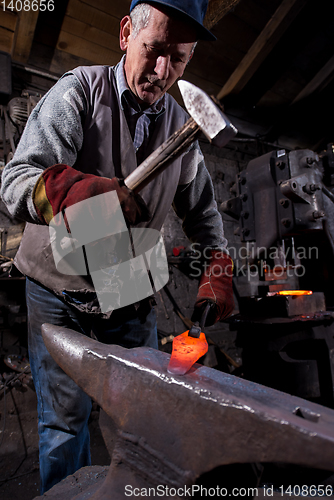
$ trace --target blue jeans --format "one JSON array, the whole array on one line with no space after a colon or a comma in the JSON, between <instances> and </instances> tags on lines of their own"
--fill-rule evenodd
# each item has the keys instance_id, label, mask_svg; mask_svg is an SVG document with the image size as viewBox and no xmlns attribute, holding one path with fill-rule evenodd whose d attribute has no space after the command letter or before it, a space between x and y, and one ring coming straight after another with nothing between
<instances>
[{"instance_id":1,"label":"blue jeans","mask_svg":"<svg viewBox=\"0 0 334 500\"><path fill-rule=\"evenodd\" d=\"M91 410L91 400L62 370L54 361L44 345L41 333L41 324L48 323L65 327L89 336L92 330L100 342L128 347L147 346L158 349L156 316L154 308L142 317L134 315L125 321L120 313L115 319L95 321L91 324L90 319L66 305L53 294L31 281L27 278L26 291L28 318L28 336L30 365L37 396L38 412L40 475L41 482L40 489L41 495L55 484L80 468L91 464L88 422Z\"/></svg>"}]
</instances>

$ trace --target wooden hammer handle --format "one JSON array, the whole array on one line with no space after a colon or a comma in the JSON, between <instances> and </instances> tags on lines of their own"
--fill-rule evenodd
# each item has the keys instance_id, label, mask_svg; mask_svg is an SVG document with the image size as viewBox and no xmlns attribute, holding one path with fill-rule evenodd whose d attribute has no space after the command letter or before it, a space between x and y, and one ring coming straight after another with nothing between
<instances>
[{"instance_id":1,"label":"wooden hammer handle","mask_svg":"<svg viewBox=\"0 0 334 500\"><path fill-rule=\"evenodd\" d=\"M159 174L180 154L194 141L200 129L194 119L190 118L183 126L172 135L136 168L124 181L126 186L135 193L137 193L142 189L154 178Z\"/></svg>"}]
</instances>

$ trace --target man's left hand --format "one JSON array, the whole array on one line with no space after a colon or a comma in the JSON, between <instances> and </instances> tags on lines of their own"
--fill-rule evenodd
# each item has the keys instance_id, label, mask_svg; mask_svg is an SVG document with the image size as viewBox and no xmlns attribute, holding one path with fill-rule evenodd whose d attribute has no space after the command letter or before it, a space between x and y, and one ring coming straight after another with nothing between
<instances>
[{"instance_id":1,"label":"man's left hand","mask_svg":"<svg viewBox=\"0 0 334 500\"><path fill-rule=\"evenodd\" d=\"M200 279L198 293L195 304L195 308L192 318L193 321L200 321L201 317L208 302L213 303L211 307L204 326L210 326L221 320L230 316L234 308L234 302L232 285L233 267L233 260L225 253L218 250L210 250L210 259L206 262Z\"/></svg>"}]
</instances>

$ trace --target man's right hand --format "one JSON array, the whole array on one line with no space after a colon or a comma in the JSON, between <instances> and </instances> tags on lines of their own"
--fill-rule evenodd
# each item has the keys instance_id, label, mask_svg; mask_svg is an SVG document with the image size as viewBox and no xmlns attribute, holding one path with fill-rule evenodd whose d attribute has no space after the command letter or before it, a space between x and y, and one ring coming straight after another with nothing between
<instances>
[{"instance_id":1,"label":"man's right hand","mask_svg":"<svg viewBox=\"0 0 334 500\"><path fill-rule=\"evenodd\" d=\"M141 222L148 221L150 217L146 206L140 195L134 195L125 185L121 186L119 180L115 177L111 179L90 174L85 174L71 167L64 164L57 164L45 170L38 180L35 186L32 197L37 212L42 224L49 224L52 219L59 213L63 213L65 209L75 204L92 197L112 191L116 191L126 222L130 225L135 225Z\"/></svg>"}]
</instances>

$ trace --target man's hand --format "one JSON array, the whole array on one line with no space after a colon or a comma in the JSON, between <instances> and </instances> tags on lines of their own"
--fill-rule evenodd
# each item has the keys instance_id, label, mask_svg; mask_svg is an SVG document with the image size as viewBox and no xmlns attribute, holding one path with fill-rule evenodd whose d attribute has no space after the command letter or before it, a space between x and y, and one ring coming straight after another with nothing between
<instances>
[{"instance_id":1,"label":"man's hand","mask_svg":"<svg viewBox=\"0 0 334 500\"><path fill-rule=\"evenodd\" d=\"M38 180L33 191L33 199L35 207L40 219L43 224L49 224L53 217L59 213L63 213L65 209L79 202L92 197L112 191L116 191L125 218L128 224L133 225L149 220L149 216L147 208L142 198L138 195L134 195L126 186L122 186L116 177L110 179L90 174L85 174L73 168L63 164L57 164L45 170Z\"/></svg>"},{"instance_id":2,"label":"man's hand","mask_svg":"<svg viewBox=\"0 0 334 500\"><path fill-rule=\"evenodd\" d=\"M203 272L200 279L198 293L195 304L195 308L192 318L193 321L200 321L202 315L208 301L213 304L209 312L204 326L210 326L221 320L230 316L234 308L234 303L232 286L233 266L232 260L227 254L217 250L210 250L210 258L205 262Z\"/></svg>"}]
</instances>

